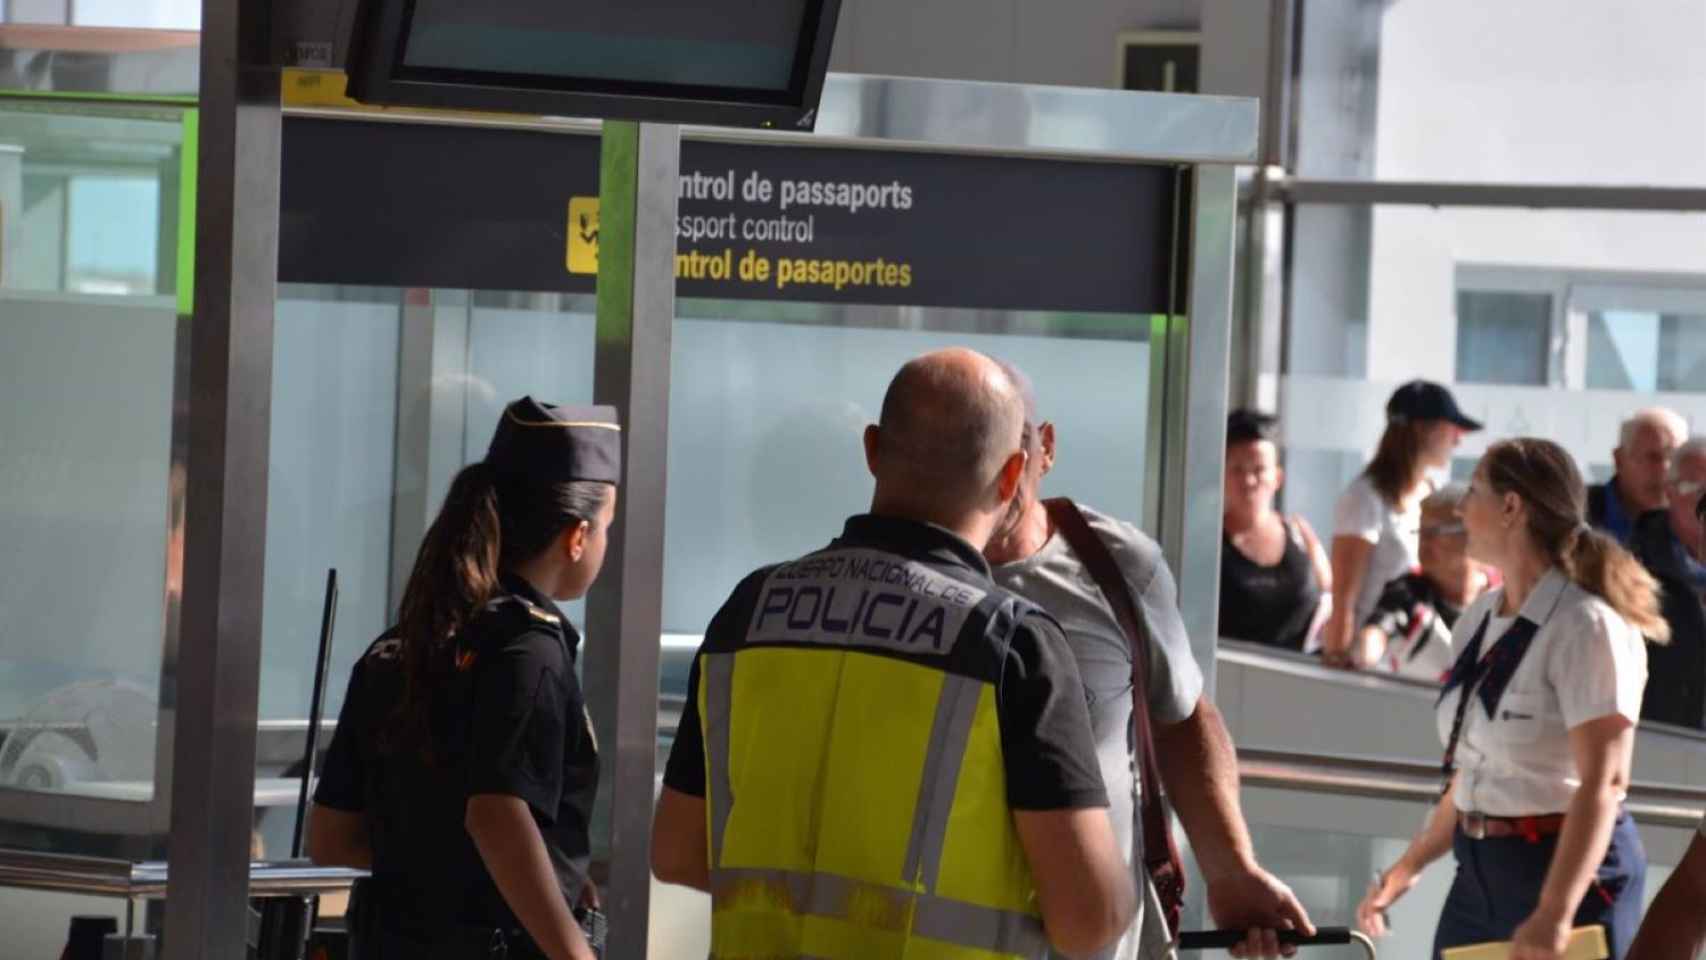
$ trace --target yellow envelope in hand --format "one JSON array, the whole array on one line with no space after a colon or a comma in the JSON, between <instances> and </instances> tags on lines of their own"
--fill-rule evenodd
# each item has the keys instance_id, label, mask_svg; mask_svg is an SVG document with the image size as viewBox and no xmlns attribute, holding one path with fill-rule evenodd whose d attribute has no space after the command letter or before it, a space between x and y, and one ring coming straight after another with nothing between
<instances>
[{"instance_id":1,"label":"yellow envelope in hand","mask_svg":"<svg viewBox=\"0 0 1706 960\"><path fill-rule=\"evenodd\" d=\"M1597 926L1578 928L1573 931L1563 956L1564 960L1606 960L1610 954L1603 926ZM1474 945L1443 950L1441 956L1443 960L1506 960L1511 956L1512 944L1507 942Z\"/></svg>"}]
</instances>

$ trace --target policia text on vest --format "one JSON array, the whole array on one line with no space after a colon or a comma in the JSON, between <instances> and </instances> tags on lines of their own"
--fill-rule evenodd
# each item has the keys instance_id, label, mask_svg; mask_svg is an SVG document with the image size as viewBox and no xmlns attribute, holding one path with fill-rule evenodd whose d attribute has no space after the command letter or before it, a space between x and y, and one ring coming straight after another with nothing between
<instances>
[{"instance_id":1,"label":"policia text on vest","mask_svg":"<svg viewBox=\"0 0 1706 960\"><path fill-rule=\"evenodd\" d=\"M782 566L767 580L752 627L750 642L846 643L915 652L943 653L957 637L972 609L988 595L987 591L949 579L924 566L870 550L831 551Z\"/></svg>"}]
</instances>

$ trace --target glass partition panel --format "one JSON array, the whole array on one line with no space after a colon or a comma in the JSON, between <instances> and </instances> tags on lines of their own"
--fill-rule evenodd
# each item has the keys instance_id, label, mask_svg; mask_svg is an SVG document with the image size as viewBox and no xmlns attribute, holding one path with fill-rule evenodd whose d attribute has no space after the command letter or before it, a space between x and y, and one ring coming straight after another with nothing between
<instances>
[{"instance_id":1,"label":"glass partition panel","mask_svg":"<svg viewBox=\"0 0 1706 960\"><path fill-rule=\"evenodd\" d=\"M0 491L0 728L0 787L147 802L152 797L164 640L173 622L181 568L182 464L178 457L188 326L174 300L183 127L181 111L69 103L0 102Z\"/></svg>"},{"instance_id":2,"label":"glass partition panel","mask_svg":"<svg viewBox=\"0 0 1706 960\"><path fill-rule=\"evenodd\" d=\"M0 287L11 289L145 297L174 293L179 265L178 227L185 112L181 110L53 101L0 99L0 268Z\"/></svg>"},{"instance_id":3,"label":"glass partition panel","mask_svg":"<svg viewBox=\"0 0 1706 960\"><path fill-rule=\"evenodd\" d=\"M559 403L590 403L594 335L593 298L581 296L286 284L280 288L275 339L257 794L272 800L258 825L260 844L269 856L287 852L295 808L327 571L336 568L340 587L335 636L325 694L325 717L336 719L354 662L391 622L419 542L458 469L482 456L505 403L526 393ZM578 624L584 621L581 601L565 609Z\"/></svg>"},{"instance_id":4,"label":"glass partition panel","mask_svg":"<svg viewBox=\"0 0 1706 960\"><path fill-rule=\"evenodd\" d=\"M872 485L863 457L861 431L876 420L888 381L906 359L950 344L969 346L1018 365L1034 382L1040 417L1057 424L1060 458L1044 487L1135 523L1141 520L1150 392L1149 316L686 300L678 304L671 375L669 481L665 536L665 569L662 741L672 733L686 689L688 665L705 626L740 578L753 569L816 549L840 533L844 518L867 509Z\"/></svg>"}]
</instances>

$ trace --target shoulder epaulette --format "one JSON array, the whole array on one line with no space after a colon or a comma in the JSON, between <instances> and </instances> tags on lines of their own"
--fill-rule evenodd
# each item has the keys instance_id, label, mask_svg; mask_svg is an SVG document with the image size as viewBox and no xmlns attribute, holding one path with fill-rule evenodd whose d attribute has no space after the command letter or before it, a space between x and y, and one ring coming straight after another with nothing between
<instances>
[{"instance_id":1,"label":"shoulder epaulette","mask_svg":"<svg viewBox=\"0 0 1706 960\"><path fill-rule=\"evenodd\" d=\"M556 615L523 600L530 617L553 626L561 626L561 619Z\"/></svg>"},{"instance_id":2,"label":"shoulder epaulette","mask_svg":"<svg viewBox=\"0 0 1706 960\"><path fill-rule=\"evenodd\" d=\"M559 617L524 598L514 594L504 594L489 601L485 608L487 612L494 612L509 610L523 613L533 620L560 628L563 624Z\"/></svg>"}]
</instances>

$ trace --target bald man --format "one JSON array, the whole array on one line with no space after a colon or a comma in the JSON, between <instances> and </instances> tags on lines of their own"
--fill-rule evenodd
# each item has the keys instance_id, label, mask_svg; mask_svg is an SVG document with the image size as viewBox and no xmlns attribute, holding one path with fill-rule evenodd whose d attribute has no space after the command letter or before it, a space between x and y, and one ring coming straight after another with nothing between
<instances>
[{"instance_id":1,"label":"bald man","mask_svg":"<svg viewBox=\"0 0 1706 960\"><path fill-rule=\"evenodd\" d=\"M1116 939L1134 916L1137 894L1112 832L1083 685L1060 626L1042 610L996 585L981 552L995 530L1009 519L1025 465L1021 396L1009 376L987 356L949 349L912 360L895 376L863 445L875 486L869 513L848 519L841 535L821 550L746 576L712 621L691 669L688 695L654 818L652 864L656 878L712 893L712 957L813 957L835 960L924 955L1043 957L1051 947L1072 957L1092 953Z\"/></svg>"},{"instance_id":2,"label":"bald man","mask_svg":"<svg viewBox=\"0 0 1706 960\"><path fill-rule=\"evenodd\" d=\"M1620 425L1618 447L1612 452L1616 471L1608 483L1590 487L1588 493L1588 520L1627 546L1633 533L1636 520L1645 512L1665 507L1667 502L1667 475L1675 449L1683 443L1688 431L1686 421L1674 411L1658 407L1640 409Z\"/></svg>"}]
</instances>

